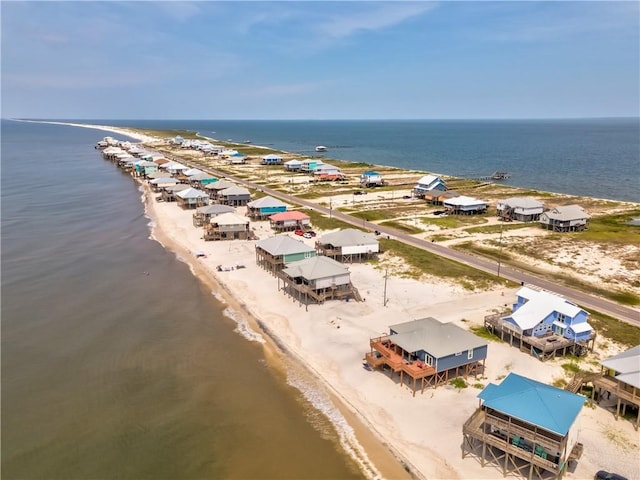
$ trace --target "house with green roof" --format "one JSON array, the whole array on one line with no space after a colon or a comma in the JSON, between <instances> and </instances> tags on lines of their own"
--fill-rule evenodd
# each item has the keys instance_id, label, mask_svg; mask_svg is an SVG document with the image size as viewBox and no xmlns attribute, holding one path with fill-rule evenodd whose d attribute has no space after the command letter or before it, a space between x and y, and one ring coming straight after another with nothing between
<instances>
[{"instance_id":1,"label":"house with green roof","mask_svg":"<svg viewBox=\"0 0 640 480\"><path fill-rule=\"evenodd\" d=\"M478 375L484 370L487 353L487 341L452 323L443 323L432 317L427 317L393 325L389 327L390 334L370 338L370 352L365 355L365 360L370 367L388 369L392 378L395 372L400 374L400 384L404 385L406 376L411 382L414 397L419 379L422 393L426 387L434 387L447 383L450 379L462 376L466 378L471 375Z\"/></svg>"},{"instance_id":2,"label":"house with green roof","mask_svg":"<svg viewBox=\"0 0 640 480\"><path fill-rule=\"evenodd\" d=\"M288 235L276 235L256 242L255 248L256 252L256 261L257 265L274 274L280 271L288 265L303 260L316 256L315 249L302 241L295 239Z\"/></svg>"},{"instance_id":3,"label":"house with green roof","mask_svg":"<svg viewBox=\"0 0 640 480\"><path fill-rule=\"evenodd\" d=\"M584 397L511 372L499 385L489 383L478 395L480 406L463 426L462 458L471 455L478 457L483 468L487 462L497 465L504 475L513 474L528 477L560 479L566 472L569 462L578 460L582 454L583 446L578 440L579 425L578 418L585 401Z\"/></svg>"}]
</instances>

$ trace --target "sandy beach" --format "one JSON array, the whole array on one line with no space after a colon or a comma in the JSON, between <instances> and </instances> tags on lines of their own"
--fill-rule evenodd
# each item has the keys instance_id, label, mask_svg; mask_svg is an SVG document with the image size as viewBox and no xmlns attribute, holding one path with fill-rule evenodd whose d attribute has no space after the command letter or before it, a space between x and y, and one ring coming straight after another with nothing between
<instances>
[{"instance_id":1,"label":"sandy beach","mask_svg":"<svg viewBox=\"0 0 640 480\"><path fill-rule=\"evenodd\" d=\"M237 324L237 332L251 341L260 342L273 366L287 376L287 381L304 391L309 380L313 386L308 398L331 419L341 436L343 447L356 458L367 478L501 478L500 466L489 464L483 469L475 457L461 458L462 425L478 406L477 394L490 382L497 383L511 371L547 383L566 376L561 360L542 362L502 343L490 342L486 368L482 378L470 379L468 388L458 389L449 385L419 392L413 397L409 389L383 373L363 368L363 354L369 350L369 338L387 332L390 324L431 316L467 329L482 324L484 316L510 305L515 299L516 289L498 288L482 291L469 291L456 284L433 280L416 280L389 275L386 287L387 305L383 303L384 273L370 264L348 264L352 280L363 298L363 302L329 301L322 305L309 305L307 309L278 290L277 279L255 264L255 241L204 242L201 229L192 225L192 211L183 210L174 203L157 202L153 193L143 184L146 211L151 220L152 237L187 263L193 272L228 306L227 313ZM638 460L640 437L629 421L616 421L604 402L596 408L584 407L578 421L581 426L579 440L585 446L583 455L574 470L569 469L565 478L591 478L598 469L613 469L629 478L640 478ZM600 337L595 352L588 360L597 369L597 360L619 352L622 348ZM117 127L86 126L149 141L136 132ZM252 222L251 226L260 239L274 235L266 222ZM218 271L216 266L245 267ZM237 214L245 214L245 207L237 207ZM196 257L195 252L203 252L207 257Z\"/></svg>"},{"instance_id":2,"label":"sandy beach","mask_svg":"<svg viewBox=\"0 0 640 480\"><path fill-rule=\"evenodd\" d=\"M474 458L461 459L462 425L477 407L479 388L454 389L451 385L428 390L412 398L411 392L384 374L363 368L362 359L370 337L387 332L389 324L433 315L443 322L454 322L464 328L482 323L483 317L515 299L515 289L500 289L471 293L455 285L391 277L387 286L388 305L383 307L383 274L368 264L349 264L352 279L366 301L360 303L334 301L305 308L277 290L277 280L255 264L254 241L203 242L200 230L192 227L192 211L186 211L171 203L159 203L147 194L148 213L155 223L154 234L166 247L177 252L203 280L220 285L232 316L238 323L238 328L249 339L274 338L291 360L302 363L350 412L371 433L371 439L356 425L359 434L345 440L350 446L383 442L418 478L497 478L502 475L497 467L482 468ZM629 421L611 422L612 415L599 407L593 410L585 408L581 416L585 453L574 472L569 472L566 478L590 478L594 470L611 466L601 451L608 451L619 460L618 469L636 479L640 473L636 460L638 436ZM543 363L504 344L490 343L485 377L477 379L478 386L498 381L511 370L546 383L565 374L558 361ZM368 475L399 479L400 467L368 450L367 457L376 467L368 469ZM253 222L256 232L262 239L271 235L267 222ZM240 264L246 268L218 272L216 265L231 266ZM203 251L207 258L196 258L195 251ZM268 350L274 345L265 340L264 347ZM610 441L611 430L619 441ZM244 213L244 207L238 207L238 214Z\"/></svg>"}]
</instances>

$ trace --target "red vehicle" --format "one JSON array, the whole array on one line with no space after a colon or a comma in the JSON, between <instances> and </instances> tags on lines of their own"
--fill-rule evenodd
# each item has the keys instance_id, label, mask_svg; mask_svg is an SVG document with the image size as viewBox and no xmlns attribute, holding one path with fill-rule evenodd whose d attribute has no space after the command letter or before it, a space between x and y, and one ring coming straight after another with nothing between
<instances>
[{"instance_id":1,"label":"red vehicle","mask_svg":"<svg viewBox=\"0 0 640 480\"><path fill-rule=\"evenodd\" d=\"M304 231L301 229L296 229L294 232L295 235L302 236L304 235Z\"/></svg>"}]
</instances>

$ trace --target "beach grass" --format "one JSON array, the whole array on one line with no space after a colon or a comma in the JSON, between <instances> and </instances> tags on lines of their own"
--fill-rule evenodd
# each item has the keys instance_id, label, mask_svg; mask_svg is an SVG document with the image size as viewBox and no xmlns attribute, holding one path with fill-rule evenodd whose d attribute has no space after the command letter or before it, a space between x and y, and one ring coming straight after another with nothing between
<instances>
[{"instance_id":1,"label":"beach grass","mask_svg":"<svg viewBox=\"0 0 640 480\"><path fill-rule=\"evenodd\" d=\"M533 226L531 223L508 223L510 224L488 225L465 228L464 231L471 234L493 234L498 233L501 231L505 231L516 230L525 228L529 228Z\"/></svg>"},{"instance_id":2,"label":"beach grass","mask_svg":"<svg viewBox=\"0 0 640 480\"><path fill-rule=\"evenodd\" d=\"M449 215L451 216L433 218L429 217L422 217L421 222L430 225L434 225L444 229L459 228L468 225L476 225L485 223L489 220L484 216L476 215Z\"/></svg>"},{"instance_id":3,"label":"beach grass","mask_svg":"<svg viewBox=\"0 0 640 480\"><path fill-rule=\"evenodd\" d=\"M494 275L478 270L455 261L447 259L416 247L411 246L397 240L382 238L380 242L381 249L403 259L411 268L409 275L418 278L423 275L431 275L460 285L469 290L480 289L487 289L505 283Z\"/></svg>"},{"instance_id":4,"label":"beach grass","mask_svg":"<svg viewBox=\"0 0 640 480\"><path fill-rule=\"evenodd\" d=\"M589 323L599 334L615 342L628 347L632 347L640 344L640 328L599 312L590 311Z\"/></svg>"},{"instance_id":5,"label":"beach grass","mask_svg":"<svg viewBox=\"0 0 640 480\"><path fill-rule=\"evenodd\" d=\"M422 230L418 228L402 222L394 220L390 221L385 221L378 223L382 226L393 228L404 233L411 234L417 234L422 232Z\"/></svg>"}]
</instances>

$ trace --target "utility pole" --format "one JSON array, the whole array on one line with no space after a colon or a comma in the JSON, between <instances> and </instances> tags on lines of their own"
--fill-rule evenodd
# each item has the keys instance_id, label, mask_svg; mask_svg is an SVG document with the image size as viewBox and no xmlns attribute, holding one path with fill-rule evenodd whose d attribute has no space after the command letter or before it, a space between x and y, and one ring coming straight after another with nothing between
<instances>
[{"instance_id":1,"label":"utility pole","mask_svg":"<svg viewBox=\"0 0 640 480\"><path fill-rule=\"evenodd\" d=\"M388 273L388 269L385 269L384 282L383 304L383 306L387 307L386 306L388 301L387 296L387 283Z\"/></svg>"},{"instance_id":2,"label":"utility pole","mask_svg":"<svg viewBox=\"0 0 640 480\"><path fill-rule=\"evenodd\" d=\"M504 220L503 218L501 221L500 227L499 245L498 262L497 273L497 277L500 278L501 257L502 239Z\"/></svg>"},{"instance_id":3,"label":"utility pole","mask_svg":"<svg viewBox=\"0 0 640 480\"><path fill-rule=\"evenodd\" d=\"M330 220L332 217L332 198L330 197L329 214Z\"/></svg>"}]
</instances>

